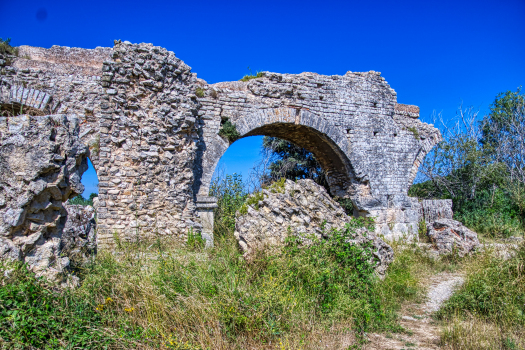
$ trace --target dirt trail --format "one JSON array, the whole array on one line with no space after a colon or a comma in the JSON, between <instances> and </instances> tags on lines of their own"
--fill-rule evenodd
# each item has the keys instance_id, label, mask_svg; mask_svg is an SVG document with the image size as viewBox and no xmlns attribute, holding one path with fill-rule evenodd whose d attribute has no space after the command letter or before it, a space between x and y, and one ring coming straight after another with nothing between
<instances>
[{"instance_id":1,"label":"dirt trail","mask_svg":"<svg viewBox=\"0 0 525 350\"><path fill-rule=\"evenodd\" d=\"M431 277L428 282L428 290L425 303L406 305L401 312L402 317L400 323L407 331L407 333L397 334L369 334L369 338L370 342L363 347L365 350L423 349L441 349L438 345L439 341L439 328L431 318L430 315L439 309L443 303L450 297L455 289L462 284L464 280L460 275L451 273L441 273Z\"/></svg>"}]
</instances>

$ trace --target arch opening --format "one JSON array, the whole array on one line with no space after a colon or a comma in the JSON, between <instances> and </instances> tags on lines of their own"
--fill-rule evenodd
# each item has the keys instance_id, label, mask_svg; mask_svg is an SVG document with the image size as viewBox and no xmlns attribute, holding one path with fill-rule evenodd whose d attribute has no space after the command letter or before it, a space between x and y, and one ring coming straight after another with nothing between
<instances>
[{"instance_id":1,"label":"arch opening","mask_svg":"<svg viewBox=\"0 0 525 350\"><path fill-rule=\"evenodd\" d=\"M221 230L218 224L222 224L222 216L226 215L230 218L235 218L235 212L223 213L222 202L219 208L213 208L208 204L218 197L219 201L223 200L221 190L227 193L228 198L241 202L238 197L246 196L248 192L245 187L242 191L234 193L227 186L239 187L240 176L232 175L223 176L230 171L223 171L222 177L218 182L217 175L222 170L218 167L221 159L228 154L234 144L258 136L265 136L286 141L308 154L312 155L318 165L323 171L327 186L317 181L316 182L327 189L328 194L342 205L347 214L356 216L360 214L352 199L352 195L356 193L356 179L351 164L347 157L337 144L328 136L311 127L292 123L271 123L253 129L233 141L222 138L222 147L211 154L215 157L211 166L207 169L208 179L203 179L202 184L206 191L204 196L197 197L197 206L203 225L203 237L208 240L213 241L213 232L217 229ZM259 157L257 170L249 174L250 182L254 181L254 177L258 176L259 183L251 186L252 190L262 187L265 180L279 180L260 178L268 175L268 168L264 169L268 164L268 159L263 159ZM257 146L257 153L261 154L262 146L262 141ZM235 225L234 221L227 219L230 229ZM242 179L246 179L247 174L243 174ZM200 194L204 192L201 187ZM245 148L240 152L245 153ZM210 198L208 203L206 197Z\"/></svg>"}]
</instances>

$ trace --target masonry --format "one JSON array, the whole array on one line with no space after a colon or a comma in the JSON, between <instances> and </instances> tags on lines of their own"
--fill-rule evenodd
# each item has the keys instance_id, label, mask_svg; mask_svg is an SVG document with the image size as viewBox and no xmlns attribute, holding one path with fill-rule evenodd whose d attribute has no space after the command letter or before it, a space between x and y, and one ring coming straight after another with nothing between
<instances>
[{"instance_id":1,"label":"masonry","mask_svg":"<svg viewBox=\"0 0 525 350\"><path fill-rule=\"evenodd\" d=\"M73 152L78 159L76 164L83 164L85 156L90 158L99 178L98 247L112 246L116 239L139 240L150 237L168 235L184 238L190 228L201 232L212 240L214 198L209 197L209 185L218 161L233 141L219 135L225 122L235 124L240 137L264 135L286 139L312 152L325 170L332 195L352 199L356 215L376 217L376 232L391 237L416 235L420 209L417 200L407 195L422 159L442 139L437 128L419 121L419 107L397 103L397 94L377 71L328 76L311 73L293 74L263 73L262 77L243 82L208 84L191 72L191 68L166 49L150 45L116 41L113 48L80 49L54 46L49 49L21 46L19 57L0 57L0 105L3 115L0 119L0 148L21 131L8 125L22 117L27 128L33 123L48 125L40 121L48 115L61 115L62 120L74 120L79 130L69 135L87 147L85 152ZM19 209L20 203L6 199L7 186L0 176L0 220L4 220L1 227L0 239L12 239L13 229L4 218L9 210ZM20 188L31 184L20 179Z\"/></svg>"}]
</instances>

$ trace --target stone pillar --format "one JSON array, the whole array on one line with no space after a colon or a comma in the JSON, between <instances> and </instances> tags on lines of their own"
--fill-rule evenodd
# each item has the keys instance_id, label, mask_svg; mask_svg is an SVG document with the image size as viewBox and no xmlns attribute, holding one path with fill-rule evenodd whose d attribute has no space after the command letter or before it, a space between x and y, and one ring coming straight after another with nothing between
<instances>
[{"instance_id":1,"label":"stone pillar","mask_svg":"<svg viewBox=\"0 0 525 350\"><path fill-rule=\"evenodd\" d=\"M201 235L205 242L207 247L213 246L213 242L214 214L213 212L214 208L217 208L217 200L215 197L205 196L197 196L196 207L196 211L200 219L202 227Z\"/></svg>"}]
</instances>

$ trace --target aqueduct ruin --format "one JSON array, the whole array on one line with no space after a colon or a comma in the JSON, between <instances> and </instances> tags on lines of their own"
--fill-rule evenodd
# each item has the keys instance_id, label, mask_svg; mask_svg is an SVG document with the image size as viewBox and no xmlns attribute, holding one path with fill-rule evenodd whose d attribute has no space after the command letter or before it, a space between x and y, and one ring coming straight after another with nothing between
<instances>
[{"instance_id":1,"label":"aqueduct ruin","mask_svg":"<svg viewBox=\"0 0 525 350\"><path fill-rule=\"evenodd\" d=\"M356 215L376 217L376 231L387 236L416 235L419 217L417 200L407 195L422 159L441 138L437 129L418 120L420 108L397 103L397 94L376 71L325 76L314 73L290 74L264 73L262 77L243 82L207 83L196 76L187 65L166 49L150 45L116 41L113 48L80 49L54 46L49 49L21 46L18 58L0 57L0 103L3 111L19 112L0 117L1 158L0 195L0 256L9 250L20 249L19 241L44 242L52 227L60 227L60 202L80 191L80 177L85 168L86 157L90 158L99 176L98 247L112 246L116 237L123 239L139 239L153 235L185 236L191 226L208 236L212 233L214 200L208 195L210 181L217 163L232 141L218 135L225 121L235 124L240 136L265 135L286 139L312 152L326 171L332 194L352 199ZM55 187L61 191L46 195Z\"/></svg>"}]
</instances>

